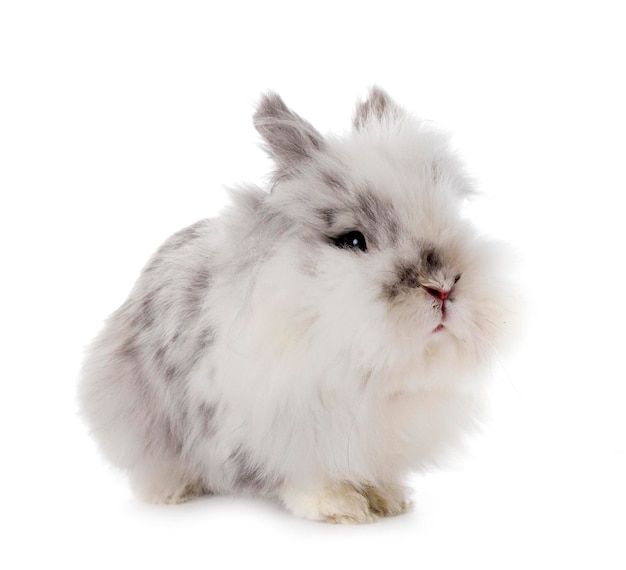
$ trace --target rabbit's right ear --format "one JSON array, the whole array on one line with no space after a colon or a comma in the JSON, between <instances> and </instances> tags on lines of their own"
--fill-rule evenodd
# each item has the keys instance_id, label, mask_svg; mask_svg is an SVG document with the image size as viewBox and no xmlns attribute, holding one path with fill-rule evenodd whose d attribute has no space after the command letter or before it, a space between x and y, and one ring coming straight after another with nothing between
<instances>
[{"instance_id":1,"label":"rabbit's right ear","mask_svg":"<svg viewBox=\"0 0 626 570\"><path fill-rule=\"evenodd\" d=\"M270 155L281 169L289 170L301 162L309 159L325 148L325 142L321 134L309 123L290 110L275 92L267 92L262 98L254 115L254 126L264 139L266 149Z\"/></svg>"},{"instance_id":2,"label":"rabbit's right ear","mask_svg":"<svg viewBox=\"0 0 626 570\"><path fill-rule=\"evenodd\" d=\"M362 130L373 124L378 124L384 121L397 121L402 118L405 114L402 108L398 106L388 94L381 88L377 86L373 86L369 91L368 96L365 100L358 103L353 122L354 129L358 131Z\"/></svg>"}]
</instances>

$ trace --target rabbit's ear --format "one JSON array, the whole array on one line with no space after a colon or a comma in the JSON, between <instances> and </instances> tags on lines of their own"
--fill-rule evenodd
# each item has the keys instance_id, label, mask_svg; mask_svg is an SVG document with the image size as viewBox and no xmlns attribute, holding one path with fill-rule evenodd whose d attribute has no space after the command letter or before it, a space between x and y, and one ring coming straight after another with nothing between
<instances>
[{"instance_id":1,"label":"rabbit's ear","mask_svg":"<svg viewBox=\"0 0 626 570\"><path fill-rule=\"evenodd\" d=\"M370 124L387 121L396 121L404 116L404 112L402 108L398 106L384 90L377 86L373 86L370 90L367 99L358 103L353 122L354 130L361 130L365 128Z\"/></svg>"},{"instance_id":2,"label":"rabbit's ear","mask_svg":"<svg viewBox=\"0 0 626 570\"><path fill-rule=\"evenodd\" d=\"M276 93L268 92L262 98L254 115L254 125L265 141L265 146L269 154L281 169L289 169L308 159L325 148L325 142L321 134L309 123L290 110Z\"/></svg>"}]
</instances>

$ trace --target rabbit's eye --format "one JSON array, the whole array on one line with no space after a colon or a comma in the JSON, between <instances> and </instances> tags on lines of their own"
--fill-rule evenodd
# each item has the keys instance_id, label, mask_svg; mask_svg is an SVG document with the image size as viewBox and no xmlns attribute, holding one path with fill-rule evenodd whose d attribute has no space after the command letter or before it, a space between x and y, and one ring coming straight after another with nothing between
<instances>
[{"instance_id":1,"label":"rabbit's eye","mask_svg":"<svg viewBox=\"0 0 626 570\"><path fill-rule=\"evenodd\" d=\"M367 251L367 246L365 238L361 232L357 231L351 231L347 233L342 235L341 235L334 239L334 244L338 247L350 249L358 249L363 252Z\"/></svg>"}]
</instances>

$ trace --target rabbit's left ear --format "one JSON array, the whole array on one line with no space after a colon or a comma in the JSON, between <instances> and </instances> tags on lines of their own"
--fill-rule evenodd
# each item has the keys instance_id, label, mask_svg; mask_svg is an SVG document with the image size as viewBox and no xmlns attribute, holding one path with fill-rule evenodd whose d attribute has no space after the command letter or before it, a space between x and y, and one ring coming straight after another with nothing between
<instances>
[{"instance_id":1,"label":"rabbit's left ear","mask_svg":"<svg viewBox=\"0 0 626 570\"><path fill-rule=\"evenodd\" d=\"M254 115L254 126L264 139L268 153L276 162L280 168L289 169L308 159L325 148L325 142L321 134L309 123L290 110L276 93L268 92L262 98Z\"/></svg>"},{"instance_id":2,"label":"rabbit's left ear","mask_svg":"<svg viewBox=\"0 0 626 570\"><path fill-rule=\"evenodd\" d=\"M354 129L358 131L364 129L370 124L388 121L396 121L402 118L405 114L404 110L394 102L392 98L381 88L377 86L373 86L369 91L368 96L365 100L358 103L353 122Z\"/></svg>"}]
</instances>

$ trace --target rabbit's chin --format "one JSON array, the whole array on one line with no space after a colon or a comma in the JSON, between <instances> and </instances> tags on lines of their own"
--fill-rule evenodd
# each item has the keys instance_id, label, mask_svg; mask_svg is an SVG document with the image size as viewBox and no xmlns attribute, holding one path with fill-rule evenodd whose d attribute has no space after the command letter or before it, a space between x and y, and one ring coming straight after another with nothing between
<instances>
[{"instance_id":1,"label":"rabbit's chin","mask_svg":"<svg viewBox=\"0 0 626 570\"><path fill-rule=\"evenodd\" d=\"M463 323L462 319L451 316L444 319L434 317L412 323L404 319L394 324L395 336L387 338L387 358L383 359L389 366L381 375L380 390L389 395L400 393L410 393L430 388L471 390L480 384L491 361L491 357L494 353L488 340L476 335L476 331L470 331L471 327Z\"/></svg>"}]
</instances>

